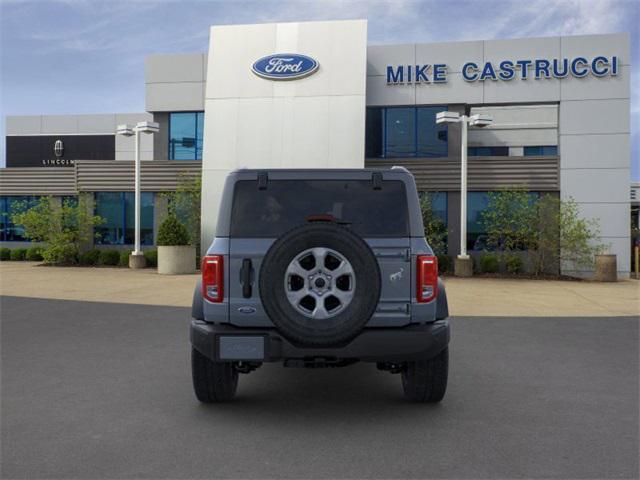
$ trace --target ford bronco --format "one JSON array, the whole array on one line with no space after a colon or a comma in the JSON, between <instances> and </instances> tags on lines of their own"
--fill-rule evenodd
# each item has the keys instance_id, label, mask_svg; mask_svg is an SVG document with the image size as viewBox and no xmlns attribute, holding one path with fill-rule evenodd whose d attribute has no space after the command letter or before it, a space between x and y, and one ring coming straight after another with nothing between
<instances>
[{"instance_id":1,"label":"ford bronco","mask_svg":"<svg viewBox=\"0 0 640 480\"><path fill-rule=\"evenodd\" d=\"M376 363L379 369L401 374L403 390L408 399L419 402L440 402L447 387L449 330L447 300L443 282L438 277L437 259L425 239L418 193L413 176L402 166L384 170L363 169L355 170L238 170L228 174L222 196L215 237L202 260L202 275L194 293L190 334L192 349L192 378L196 397L204 403L230 401L236 393L239 374L250 373L265 362L281 362L288 367L342 367L360 361Z\"/></svg>"}]
</instances>

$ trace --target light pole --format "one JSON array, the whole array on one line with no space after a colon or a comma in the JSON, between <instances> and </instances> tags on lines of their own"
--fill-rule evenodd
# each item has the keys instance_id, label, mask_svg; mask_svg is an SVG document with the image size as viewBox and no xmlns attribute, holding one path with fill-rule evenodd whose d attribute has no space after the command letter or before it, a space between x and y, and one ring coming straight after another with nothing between
<instances>
[{"instance_id":1,"label":"light pole","mask_svg":"<svg viewBox=\"0 0 640 480\"><path fill-rule=\"evenodd\" d=\"M126 137L135 136L134 189L135 187L134 213L135 211L134 229L135 233L134 246L134 251L129 255L129 268L145 268L145 259L140 246L140 185L140 133L152 134L159 132L159 124L155 122L144 122L138 122L134 127L124 124L117 127L116 133Z\"/></svg>"},{"instance_id":2,"label":"light pole","mask_svg":"<svg viewBox=\"0 0 640 480\"><path fill-rule=\"evenodd\" d=\"M460 202L461 206L460 211L460 253L455 261L455 276L471 276L473 271L472 262L467 252L467 163L468 125L479 127L484 127L492 124L492 117L482 114L477 114L469 116L465 115L461 115L457 112L442 111L436 114L436 123L461 123L461 181Z\"/></svg>"}]
</instances>

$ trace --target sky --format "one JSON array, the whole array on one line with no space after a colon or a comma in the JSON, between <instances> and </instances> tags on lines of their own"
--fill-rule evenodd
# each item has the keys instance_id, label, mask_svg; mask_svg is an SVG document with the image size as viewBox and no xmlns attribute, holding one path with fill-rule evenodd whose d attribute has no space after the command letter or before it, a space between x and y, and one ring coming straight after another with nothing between
<instances>
[{"instance_id":1,"label":"sky","mask_svg":"<svg viewBox=\"0 0 640 480\"><path fill-rule=\"evenodd\" d=\"M144 57L151 53L203 52L207 50L210 25L341 19L368 19L368 44L421 43L448 41L627 32L631 36L632 91L631 120L632 142L632 178L640 181L640 37L640 0L521 0L341 1L273 0L251 1L70 0L40 1L0 0L0 129L4 137L4 117L8 115L138 112L144 111ZM5 164L4 142L0 143L0 166Z\"/></svg>"}]
</instances>

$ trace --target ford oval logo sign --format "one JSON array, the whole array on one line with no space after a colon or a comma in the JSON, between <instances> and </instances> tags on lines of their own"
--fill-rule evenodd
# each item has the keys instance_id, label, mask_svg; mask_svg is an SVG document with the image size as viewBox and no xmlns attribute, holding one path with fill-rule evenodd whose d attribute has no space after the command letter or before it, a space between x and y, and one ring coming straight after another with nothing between
<instances>
[{"instance_id":1,"label":"ford oval logo sign","mask_svg":"<svg viewBox=\"0 0 640 480\"><path fill-rule=\"evenodd\" d=\"M306 77L316 72L319 66L318 62L312 58L305 55L297 54L275 54L260 58L253 64L252 69L253 73L265 79L278 80L293 80Z\"/></svg>"}]
</instances>

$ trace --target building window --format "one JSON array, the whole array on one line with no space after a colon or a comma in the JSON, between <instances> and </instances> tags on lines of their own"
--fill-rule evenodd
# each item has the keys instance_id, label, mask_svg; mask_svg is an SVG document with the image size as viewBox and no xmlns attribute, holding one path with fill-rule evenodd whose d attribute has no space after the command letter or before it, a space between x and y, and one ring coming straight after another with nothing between
<instances>
[{"instance_id":1,"label":"building window","mask_svg":"<svg viewBox=\"0 0 640 480\"><path fill-rule=\"evenodd\" d=\"M11 217L14 213L31 208L37 204L39 197L31 196L2 196L0 199L0 241L7 242L26 242L31 241L24 236L24 229L21 225L16 225L12 222Z\"/></svg>"},{"instance_id":2,"label":"building window","mask_svg":"<svg viewBox=\"0 0 640 480\"><path fill-rule=\"evenodd\" d=\"M96 244L111 245L129 245L134 243L135 215L134 209L135 201L134 192L96 192L95 197L95 214L103 218L105 222L94 229L99 236L96 240ZM150 192L141 192L141 245L153 245L154 194Z\"/></svg>"},{"instance_id":3,"label":"building window","mask_svg":"<svg viewBox=\"0 0 640 480\"><path fill-rule=\"evenodd\" d=\"M558 151L557 146L525 146L523 150L524 150L524 156L558 156Z\"/></svg>"},{"instance_id":4,"label":"building window","mask_svg":"<svg viewBox=\"0 0 640 480\"><path fill-rule=\"evenodd\" d=\"M479 147L468 147L468 156L509 156L509 147L504 146L500 146L486 147L485 146Z\"/></svg>"},{"instance_id":5,"label":"building window","mask_svg":"<svg viewBox=\"0 0 640 480\"><path fill-rule=\"evenodd\" d=\"M202 156L203 136L204 112L175 112L169 114L169 160L201 160Z\"/></svg>"},{"instance_id":6,"label":"building window","mask_svg":"<svg viewBox=\"0 0 640 480\"><path fill-rule=\"evenodd\" d=\"M433 107L373 107L367 109L366 120L366 157L371 158L391 158L418 157L435 158L448 156L447 124L435 124L435 117L437 113L447 109L441 105Z\"/></svg>"}]
</instances>

